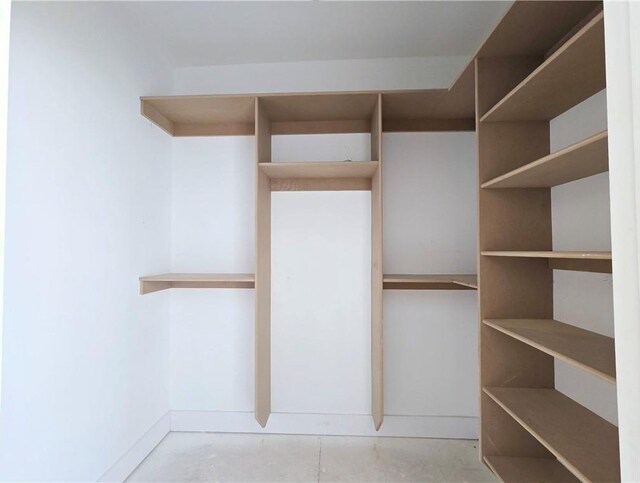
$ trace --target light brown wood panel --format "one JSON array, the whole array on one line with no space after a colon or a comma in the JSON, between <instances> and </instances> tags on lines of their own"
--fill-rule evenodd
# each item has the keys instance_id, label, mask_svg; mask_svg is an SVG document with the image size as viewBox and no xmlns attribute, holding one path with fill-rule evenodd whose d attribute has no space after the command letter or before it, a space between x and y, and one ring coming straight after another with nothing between
<instances>
[{"instance_id":1,"label":"light brown wood panel","mask_svg":"<svg viewBox=\"0 0 640 483\"><path fill-rule=\"evenodd\" d=\"M478 177L478 228L479 344L480 385L553 388L554 382L554 358L490 328L482 323L482 318L553 318L553 296L552 273L545 260L517 259L501 259L479 256L481 251L497 245L506 249L538 247L551 250L551 202L549 189L514 190L481 190L480 183L518 167L518 163L529 162L549 154L549 127L547 122L505 123L484 123L477 121ZM494 455L529 457L549 457L549 453L525 431L511 420L487 396L480 397L480 441L482 457ZM475 63L476 99L476 115L481 116L484 112L523 78L540 59L536 57L478 58Z\"/></svg>"},{"instance_id":2,"label":"light brown wood panel","mask_svg":"<svg viewBox=\"0 0 640 483\"><path fill-rule=\"evenodd\" d=\"M260 96L261 102L270 120L274 122L323 121L338 121L371 120L378 97L378 93L354 93L309 93Z\"/></svg>"},{"instance_id":3,"label":"light brown wood panel","mask_svg":"<svg viewBox=\"0 0 640 483\"><path fill-rule=\"evenodd\" d=\"M553 118L603 89L606 85L604 57L604 29L603 12L589 22L559 49L503 98L480 119L484 121L533 120L548 120Z\"/></svg>"},{"instance_id":4,"label":"light brown wood panel","mask_svg":"<svg viewBox=\"0 0 640 483\"><path fill-rule=\"evenodd\" d=\"M372 178L376 172L378 165L378 161L359 162L341 161L339 162L300 162L260 163L259 167L262 172L270 178L348 178Z\"/></svg>"},{"instance_id":5,"label":"light brown wood panel","mask_svg":"<svg viewBox=\"0 0 640 483\"><path fill-rule=\"evenodd\" d=\"M255 124L254 113L255 95L188 95L184 96L154 96L140 97L144 112L150 106L173 123L180 124L209 124L216 125L229 123L234 124Z\"/></svg>"},{"instance_id":6,"label":"light brown wood panel","mask_svg":"<svg viewBox=\"0 0 640 483\"><path fill-rule=\"evenodd\" d=\"M606 130L588 138L495 178L482 184L482 188L532 188L557 186L569 182L608 171L608 135Z\"/></svg>"},{"instance_id":7,"label":"light brown wood panel","mask_svg":"<svg viewBox=\"0 0 640 483\"><path fill-rule=\"evenodd\" d=\"M536 483L540 482L549 483L576 483L580 481L571 473L555 458L527 458L507 456L487 456L483 460L500 479L503 483Z\"/></svg>"},{"instance_id":8,"label":"light brown wood panel","mask_svg":"<svg viewBox=\"0 0 640 483\"><path fill-rule=\"evenodd\" d=\"M271 412L271 200L270 179L260 168L260 163L268 163L271 159L271 136L269 120L261 106L262 100L257 100L255 107L256 129L256 234L255 255L256 259L255 282L255 418L263 428L267 422Z\"/></svg>"},{"instance_id":9,"label":"light brown wood panel","mask_svg":"<svg viewBox=\"0 0 640 483\"><path fill-rule=\"evenodd\" d=\"M140 294L144 294L171 288L254 288L254 274L204 273L168 273L157 275L140 277Z\"/></svg>"},{"instance_id":10,"label":"light brown wood panel","mask_svg":"<svg viewBox=\"0 0 640 483\"><path fill-rule=\"evenodd\" d=\"M216 124L206 123L174 123L173 135L177 137L202 136L254 136L254 123L221 122Z\"/></svg>"},{"instance_id":11,"label":"light brown wood panel","mask_svg":"<svg viewBox=\"0 0 640 483\"><path fill-rule=\"evenodd\" d=\"M477 289L477 276L465 274L436 274L430 275L408 274L385 274L383 277L383 289L408 290L472 290Z\"/></svg>"},{"instance_id":12,"label":"light brown wood panel","mask_svg":"<svg viewBox=\"0 0 640 483\"><path fill-rule=\"evenodd\" d=\"M491 251L487 250L480 253L484 256L505 257L532 258L561 259L597 260L611 260L611 252L601 251Z\"/></svg>"},{"instance_id":13,"label":"light brown wood panel","mask_svg":"<svg viewBox=\"0 0 640 483\"><path fill-rule=\"evenodd\" d=\"M576 259L568 259L548 259L548 265L550 269L558 270L581 271L599 273L612 273L612 260Z\"/></svg>"},{"instance_id":14,"label":"light brown wood panel","mask_svg":"<svg viewBox=\"0 0 640 483\"><path fill-rule=\"evenodd\" d=\"M561 322L549 319L486 319L483 323L497 330L554 357L574 365L611 383L615 383L615 356L614 339Z\"/></svg>"},{"instance_id":15,"label":"light brown wood panel","mask_svg":"<svg viewBox=\"0 0 640 483\"><path fill-rule=\"evenodd\" d=\"M602 1L528 1L518 0L513 4L479 48L474 57L498 57L528 55L535 55L542 56L551 49L577 24L595 9L602 5Z\"/></svg>"},{"instance_id":16,"label":"light brown wood panel","mask_svg":"<svg viewBox=\"0 0 640 483\"><path fill-rule=\"evenodd\" d=\"M485 387L484 392L489 396L551 452L555 455L564 466L582 481L607 482L620 481L618 431L615 426L554 389Z\"/></svg>"},{"instance_id":17,"label":"light brown wood panel","mask_svg":"<svg viewBox=\"0 0 640 483\"><path fill-rule=\"evenodd\" d=\"M348 133L369 133L371 129L370 120L365 119L363 120L346 120L312 121L272 122L272 135L278 135L309 134L325 134Z\"/></svg>"},{"instance_id":18,"label":"light brown wood panel","mask_svg":"<svg viewBox=\"0 0 640 483\"><path fill-rule=\"evenodd\" d=\"M169 134L174 136L174 123L170 120L154 106L152 104L141 99L141 114L146 118L161 128Z\"/></svg>"},{"instance_id":19,"label":"light brown wood panel","mask_svg":"<svg viewBox=\"0 0 640 483\"><path fill-rule=\"evenodd\" d=\"M372 155L379 159L379 164L372 179L371 196L371 288L371 358L372 364L371 368L372 386L372 413L375 429L378 430L382 424L384 415L384 389L383 352L383 237L382 222L383 218L382 197L382 102L379 94L372 117L371 149Z\"/></svg>"},{"instance_id":20,"label":"light brown wood panel","mask_svg":"<svg viewBox=\"0 0 640 483\"><path fill-rule=\"evenodd\" d=\"M371 191L372 178L275 178L270 180L271 191L364 191Z\"/></svg>"}]
</instances>

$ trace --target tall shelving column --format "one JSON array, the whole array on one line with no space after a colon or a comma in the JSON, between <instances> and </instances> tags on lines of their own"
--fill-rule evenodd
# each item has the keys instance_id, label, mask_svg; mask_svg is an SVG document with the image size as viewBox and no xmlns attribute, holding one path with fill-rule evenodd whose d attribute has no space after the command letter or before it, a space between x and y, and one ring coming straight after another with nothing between
<instances>
[{"instance_id":1,"label":"tall shelving column","mask_svg":"<svg viewBox=\"0 0 640 483\"><path fill-rule=\"evenodd\" d=\"M255 418L261 426L265 427L271 412L271 196L270 179L264 171L259 168L259 163L271 162L271 128L265 110L261 108L261 100L256 97L255 106L256 168L256 183L255 266Z\"/></svg>"},{"instance_id":2,"label":"tall shelving column","mask_svg":"<svg viewBox=\"0 0 640 483\"><path fill-rule=\"evenodd\" d=\"M552 357L490 328L482 324L482 320L497 318L553 318L552 272L544 259L512 259L479 256L480 387L509 387L554 388L554 361ZM517 167L520 163L534 160L549 154L549 123L545 121L484 123L479 120L499 100L542 61L536 57L523 56L519 57L492 57L476 59L476 108L479 185L492 178ZM551 250L552 246L550 188L523 190L484 190L479 187L478 252L494 249L526 250L530 249ZM481 392L481 424L480 441L482 457L493 455L539 458L549 457L549 452L488 396Z\"/></svg>"},{"instance_id":3,"label":"tall shelving column","mask_svg":"<svg viewBox=\"0 0 640 483\"><path fill-rule=\"evenodd\" d=\"M378 166L371 183L371 225L372 229L371 240L371 332L372 384L372 414L376 431L380 428L383 421L384 407L383 354L383 302L382 241L383 236L382 223L382 95L378 94L376 105L374 109L371 124L371 160L378 160Z\"/></svg>"}]
</instances>

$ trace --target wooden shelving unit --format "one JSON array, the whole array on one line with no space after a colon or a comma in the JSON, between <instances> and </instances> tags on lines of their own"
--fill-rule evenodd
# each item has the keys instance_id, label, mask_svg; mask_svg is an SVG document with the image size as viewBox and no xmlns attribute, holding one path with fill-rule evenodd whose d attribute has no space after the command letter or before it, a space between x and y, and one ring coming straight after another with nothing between
<instances>
[{"instance_id":1,"label":"wooden shelving unit","mask_svg":"<svg viewBox=\"0 0 640 483\"><path fill-rule=\"evenodd\" d=\"M383 276L383 289L406 290L477 290L477 276L466 274L443 274L427 275L405 274L391 274Z\"/></svg>"},{"instance_id":2,"label":"wooden shelving unit","mask_svg":"<svg viewBox=\"0 0 640 483\"><path fill-rule=\"evenodd\" d=\"M575 144L518 168L482 184L481 188L549 188L608 171L608 133L604 131Z\"/></svg>"},{"instance_id":3,"label":"wooden shelving unit","mask_svg":"<svg viewBox=\"0 0 640 483\"><path fill-rule=\"evenodd\" d=\"M139 277L141 295L171 288L254 288L255 278L253 274L203 273L169 273L157 275Z\"/></svg>"},{"instance_id":4,"label":"wooden shelving unit","mask_svg":"<svg viewBox=\"0 0 640 483\"><path fill-rule=\"evenodd\" d=\"M564 323L555 320L537 319L486 319L483 323L499 331L552 356L574 365L599 377L611 383L615 383L615 358L614 339Z\"/></svg>"},{"instance_id":5,"label":"wooden shelving unit","mask_svg":"<svg viewBox=\"0 0 640 483\"><path fill-rule=\"evenodd\" d=\"M572 473L582 481L620 481L619 465L618 432L616 427L556 390L548 388L534 388L486 387L482 390L558 459Z\"/></svg>"},{"instance_id":6,"label":"wooden shelving unit","mask_svg":"<svg viewBox=\"0 0 640 483\"><path fill-rule=\"evenodd\" d=\"M256 141L256 275L172 274L140 278L141 293L188 286L255 288L255 417L265 427L271 412L271 192L287 190L371 190L371 337L372 417L376 430L384 422L382 289L421 290L479 290L480 448L481 458L502 481L619 481L617 428L554 389L554 360L560 359L615 384L615 357L612 339L553 320L553 269L611 273L611 252L553 251L550 188L608 170L607 131L550 154L549 121L605 87L605 72L602 3L597 1L545 2L519 0L514 3L449 89L315 93L141 97L142 114L173 136L253 135ZM382 132L476 131L478 156L478 275L382 275ZM271 139L276 134L370 133L371 162L271 163Z\"/></svg>"},{"instance_id":7,"label":"wooden shelving unit","mask_svg":"<svg viewBox=\"0 0 640 483\"><path fill-rule=\"evenodd\" d=\"M602 5L597 2L538 2L516 1L474 57L478 154L479 245L480 387L481 458L503 482L620 481L617 428L555 389L554 360L561 359L589 374L615 384L615 340L554 319L553 269L611 273L611 252L552 250L551 188L608 170L607 132L602 132L550 154L550 120L606 87Z\"/></svg>"}]
</instances>

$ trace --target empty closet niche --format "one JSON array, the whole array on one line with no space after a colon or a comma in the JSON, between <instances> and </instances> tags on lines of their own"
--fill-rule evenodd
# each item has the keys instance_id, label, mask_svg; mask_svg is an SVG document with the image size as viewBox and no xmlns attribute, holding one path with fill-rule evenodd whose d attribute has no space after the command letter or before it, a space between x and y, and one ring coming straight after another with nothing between
<instances>
[{"instance_id":1,"label":"empty closet niche","mask_svg":"<svg viewBox=\"0 0 640 483\"><path fill-rule=\"evenodd\" d=\"M174 137L172 163L172 257L171 272L192 274L209 273L254 274L255 136L233 136L207 137ZM176 288L144 297L170 296L170 379L171 409L178 411L188 410L209 411L253 411L253 374L254 290L245 288Z\"/></svg>"},{"instance_id":2,"label":"empty closet niche","mask_svg":"<svg viewBox=\"0 0 640 483\"><path fill-rule=\"evenodd\" d=\"M437 133L387 133L383 135L383 233L383 268L385 274L472 275L476 273L476 197L473 191L476 173L475 134L471 132L441 132ZM433 289L395 290L388 287L384 291L384 336L385 412L390 415L411 415L421 436L461 438L477 438L477 292L469 287L442 285Z\"/></svg>"},{"instance_id":3,"label":"empty closet niche","mask_svg":"<svg viewBox=\"0 0 640 483\"><path fill-rule=\"evenodd\" d=\"M279 413L309 413L317 415L336 431L340 431L340 417L360 425L362 431L371 431L371 227L371 191L280 191L271 193L271 407L275 417ZM355 160L368 158L371 150L369 134L344 134L286 135L273 137L273 159L335 161L347 155Z\"/></svg>"}]
</instances>

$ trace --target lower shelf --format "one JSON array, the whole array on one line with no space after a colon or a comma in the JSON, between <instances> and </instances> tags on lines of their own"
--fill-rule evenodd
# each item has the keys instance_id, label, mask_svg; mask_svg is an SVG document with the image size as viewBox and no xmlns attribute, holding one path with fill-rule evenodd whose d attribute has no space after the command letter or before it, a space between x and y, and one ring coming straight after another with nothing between
<instances>
[{"instance_id":1,"label":"lower shelf","mask_svg":"<svg viewBox=\"0 0 640 483\"><path fill-rule=\"evenodd\" d=\"M609 482L620 481L618 430L615 426L556 390L547 388L525 388L486 387L482 390L543 445L572 473L582 481L605 481Z\"/></svg>"},{"instance_id":2,"label":"lower shelf","mask_svg":"<svg viewBox=\"0 0 640 483\"><path fill-rule=\"evenodd\" d=\"M569 483L578 482L580 481L560 463L556 459L546 458L537 458L494 456L487 456L483 459L487 465L502 482L507 483L539 482L552 483Z\"/></svg>"},{"instance_id":3,"label":"lower shelf","mask_svg":"<svg viewBox=\"0 0 640 483\"><path fill-rule=\"evenodd\" d=\"M405 274L391 274L387 275L383 275L383 289L408 290L477 290L477 276L464 274L445 274L427 275Z\"/></svg>"},{"instance_id":4,"label":"lower shelf","mask_svg":"<svg viewBox=\"0 0 640 483\"><path fill-rule=\"evenodd\" d=\"M548 264L551 269L583 271L602 273L612 273L612 252L598 251L495 251L482 251L481 256L497 257L520 258L539 258L548 260Z\"/></svg>"},{"instance_id":5,"label":"lower shelf","mask_svg":"<svg viewBox=\"0 0 640 483\"><path fill-rule=\"evenodd\" d=\"M230 274L208 273L170 273L159 275L139 277L141 295L171 288L255 288L255 278L254 274Z\"/></svg>"}]
</instances>

